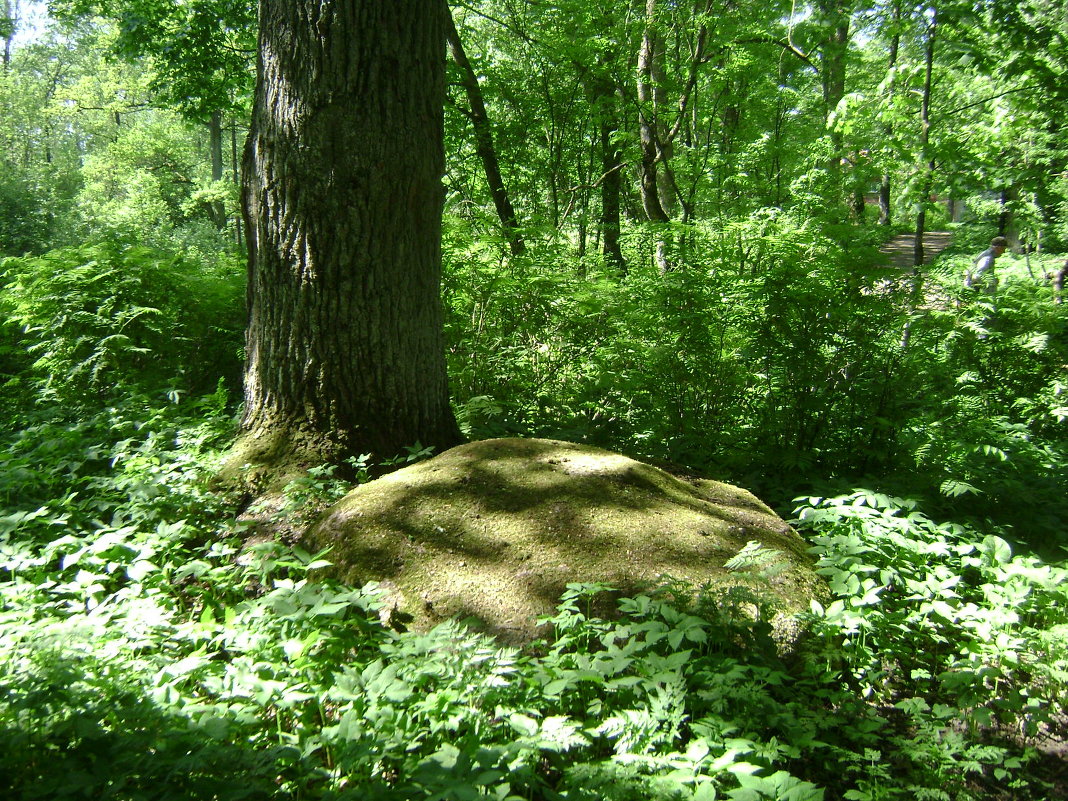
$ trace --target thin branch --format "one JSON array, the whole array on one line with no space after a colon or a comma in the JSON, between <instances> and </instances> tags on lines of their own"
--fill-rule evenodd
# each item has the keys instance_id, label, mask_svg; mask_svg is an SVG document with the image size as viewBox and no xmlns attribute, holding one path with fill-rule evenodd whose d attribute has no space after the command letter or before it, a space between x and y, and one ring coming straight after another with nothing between
<instances>
[{"instance_id":1,"label":"thin branch","mask_svg":"<svg viewBox=\"0 0 1068 801\"><path fill-rule=\"evenodd\" d=\"M152 104L146 103L137 103L114 107L90 106L84 105L79 101L75 101L75 107L78 112L97 111L104 111L110 113L118 112L124 114L147 109L153 108Z\"/></svg>"},{"instance_id":2,"label":"thin branch","mask_svg":"<svg viewBox=\"0 0 1068 801\"><path fill-rule=\"evenodd\" d=\"M819 73L819 68L810 58L807 54L800 50L795 46L790 41L769 36L752 36L747 38L736 39L731 42L734 44L772 44L782 48L796 57Z\"/></svg>"},{"instance_id":3,"label":"thin branch","mask_svg":"<svg viewBox=\"0 0 1068 801\"><path fill-rule=\"evenodd\" d=\"M573 192L577 192L583 189L594 189L599 188L604 181L612 174L628 166L626 162L615 165L612 169L607 171L592 183L584 184L578 184L569 188L564 191Z\"/></svg>"},{"instance_id":4,"label":"thin branch","mask_svg":"<svg viewBox=\"0 0 1068 801\"><path fill-rule=\"evenodd\" d=\"M969 109L1017 92L1032 90L1034 87L1030 85L1027 85L1008 90L986 98L982 100L971 103L946 111L940 112L940 114L948 116Z\"/></svg>"},{"instance_id":5,"label":"thin branch","mask_svg":"<svg viewBox=\"0 0 1068 801\"><path fill-rule=\"evenodd\" d=\"M229 52L244 56L251 56L256 54L257 50L254 48L247 48L239 47L225 43L220 44L220 48Z\"/></svg>"},{"instance_id":6,"label":"thin branch","mask_svg":"<svg viewBox=\"0 0 1068 801\"><path fill-rule=\"evenodd\" d=\"M580 190L590 190L598 188L610 175L626 167L628 165L624 162L616 165L605 173L592 183L586 184L578 184L569 188L565 191L571 193L571 198L566 209L561 216L564 219L568 218L573 210Z\"/></svg>"},{"instance_id":7,"label":"thin branch","mask_svg":"<svg viewBox=\"0 0 1068 801\"><path fill-rule=\"evenodd\" d=\"M448 92L445 97L445 103L454 109L470 121L472 121L474 117L472 112L457 102ZM457 88L458 84L450 84L450 88Z\"/></svg>"},{"instance_id":8,"label":"thin branch","mask_svg":"<svg viewBox=\"0 0 1068 801\"><path fill-rule=\"evenodd\" d=\"M475 15L498 25L517 36L528 44L541 46L542 42L534 38L513 24L487 13L464 2L452 2L452 5L466 10Z\"/></svg>"},{"instance_id":9,"label":"thin branch","mask_svg":"<svg viewBox=\"0 0 1068 801\"><path fill-rule=\"evenodd\" d=\"M674 124L666 137L668 142L673 142L678 134L686 116L686 110L691 96L697 84L699 66L706 61L704 51L705 43L707 39L707 26L701 25L699 29L697 42L691 63L686 85L678 103L678 115Z\"/></svg>"}]
</instances>

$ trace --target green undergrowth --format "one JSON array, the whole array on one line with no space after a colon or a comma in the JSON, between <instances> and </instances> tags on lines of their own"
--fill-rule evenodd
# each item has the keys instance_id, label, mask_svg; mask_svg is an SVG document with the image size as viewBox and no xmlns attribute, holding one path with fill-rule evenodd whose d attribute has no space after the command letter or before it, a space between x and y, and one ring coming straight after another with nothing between
<instances>
[{"instance_id":1,"label":"green undergrowth","mask_svg":"<svg viewBox=\"0 0 1068 801\"><path fill-rule=\"evenodd\" d=\"M473 435L552 432L698 466L709 454L738 471L808 477L833 464L854 473L907 473L922 504L866 490L798 498L794 515L833 597L800 616L806 634L788 657L775 650L763 597L664 582L656 592L619 599L611 620L602 616L611 588L575 581L561 598L545 641L517 651L451 622L425 633L395 631L383 622L379 590L307 578L329 558L270 542L249 546L233 501L211 490L210 480L234 434L228 385L239 366L240 324L227 316L240 285L232 266L211 268L140 248L93 245L0 264L0 587L0 793L10 799L507 799L586 801L705 799L814 801L1051 799L1065 797L1050 761L1063 734L1063 688L1068 677L1068 571L1057 547L1063 515L1064 307L1025 272L1009 272L996 305L961 292L948 265L930 308L918 310L896 283L846 272L834 242L790 221L762 216L710 239L703 261L664 278L636 272L625 280L523 269L482 280L477 260L447 278L461 423ZM305 526L351 486L325 465L291 482L277 511L293 527ZM768 569L743 550L727 569ZM360 456L346 472L366 479L379 469ZM1049 557L1017 551L1009 535Z\"/></svg>"},{"instance_id":2,"label":"green undergrowth","mask_svg":"<svg viewBox=\"0 0 1068 801\"><path fill-rule=\"evenodd\" d=\"M245 548L231 509L206 489L205 479L229 433L226 405L218 394L158 408L132 401L73 424L39 410L37 423L0 439L0 788L9 799L619 799L727 799L740 800L1056 798L1035 748L1061 711L1068 641L1065 567L1014 554L1007 542L926 518L904 501L868 493L800 500L796 518L833 590L835 600L806 614L812 631L789 659L776 653L756 596L718 596L666 580L659 592L619 600L619 617L605 620L592 613L602 586L575 583L561 599L548 640L519 652L450 622L427 633L398 633L381 623L377 589L307 579L326 558L271 543ZM289 493L297 507L344 488L322 471Z\"/></svg>"},{"instance_id":3,"label":"green undergrowth","mask_svg":"<svg viewBox=\"0 0 1068 801\"><path fill-rule=\"evenodd\" d=\"M0 402L13 407L26 395L70 408L99 408L101 399L114 401L134 393L202 394L222 377L231 386L237 386L241 366L243 267L236 259L221 256L215 261L198 259L109 240L55 250L40 256L0 259ZM6 414L0 425L12 422Z\"/></svg>"},{"instance_id":4,"label":"green undergrowth","mask_svg":"<svg viewBox=\"0 0 1068 801\"><path fill-rule=\"evenodd\" d=\"M517 434L586 442L646 460L661 460L744 486L776 509L788 509L791 499L833 483L838 493L859 485L895 495L922 498L929 513L1059 554L1067 511L1068 304L1058 303L1047 275L1062 265L1066 254L999 258L1000 290L995 298L963 288L962 277L976 256L963 226L956 234L964 251L948 252L917 281L911 273L880 264L867 228L835 233L807 216L765 209L748 217L689 227L677 243L674 271L664 275L636 252L625 277L592 264L580 273L572 262L535 249L503 270L474 242L447 236L445 283L450 378L464 428L476 438Z\"/></svg>"}]
</instances>

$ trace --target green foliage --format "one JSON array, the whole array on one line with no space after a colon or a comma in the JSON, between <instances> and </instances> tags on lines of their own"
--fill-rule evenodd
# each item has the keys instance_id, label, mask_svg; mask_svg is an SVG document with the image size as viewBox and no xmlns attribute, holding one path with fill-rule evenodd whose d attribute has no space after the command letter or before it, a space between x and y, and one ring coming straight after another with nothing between
<instances>
[{"instance_id":1,"label":"green foliage","mask_svg":"<svg viewBox=\"0 0 1068 801\"><path fill-rule=\"evenodd\" d=\"M961 289L960 278L971 260L948 258L932 288L956 300L952 310L929 310L912 324L913 342L925 359L927 393L916 401L916 417L902 437L924 481L944 494L941 510L957 519L992 520L1011 528L1013 535L1038 547L1052 546L1060 537L1060 523L1066 509L1062 486L1068 476L1064 432L1064 365L1068 350L1068 322L1063 305L1054 303L1049 286L1032 278L1023 260L999 259L1000 286L995 300ZM920 488L912 481L910 492ZM1039 275L1043 268L1035 259Z\"/></svg>"},{"instance_id":2,"label":"green foliage","mask_svg":"<svg viewBox=\"0 0 1068 801\"><path fill-rule=\"evenodd\" d=\"M1063 174L1058 177L1050 188L1051 195L1056 211L1054 215L1055 222L1053 229L1054 242L1063 249L1068 249L1068 175Z\"/></svg>"},{"instance_id":3,"label":"green foliage","mask_svg":"<svg viewBox=\"0 0 1068 801\"><path fill-rule=\"evenodd\" d=\"M205 481L229 432L229 413L222 393L157 409L133 402L106 409L74 426L43 415L35 428L4 433L0 475L0 617L5 647L0 654L0 781L9 798L338 798L660 799L995 798L983 788L1011 788L1040 800L1044 789L1028 774L1029 753L993 735L1057 719L1068 654L1063 616L1065 568L1014 555L1006 541L935 523L891 499L866 492L838 499L810 500L799 513L837 600L812 614L812 631L787 662L769 635L774 611L755 593L717 595L671 582L648 594L618 600L610 617L605 585L573 584L562 598L547 641L520 653L450 623L427 633L396 633L383 625L377 590L308 579L325 557L273 543L244 544L223 500L208 491ZM292 488L293 501L313 504L343 488L327 470ZM773 570L774 553L747 547L730 562L734 569Z\"/></svg>"},{"instance_id":4,"label":"green foliage","mask_svg":"<svg viewBox=\"0 0 1068 801\"><path fill-rule=\"evenodd\" d=\"M10 63L0 73L0 103L6 111L0 123L0 157L7 180L0 179L0 205L13 212L0 227L0 253L14 255L104 239L116 239L178 252L208 261L240 244L240 232L223 230L224 218L237 218L236 165L240 120L215 117L214 122L231 127L232 142L212 141L198 114L195 124L166 108L152 88L161 78L150 61L124 62L113 57L123 34L98 18L71 18L61 24L50 24L25 44L14 49ZM215 87L208 104L214 109L240 107L241 100L219 86L237 79L239 73L194 76ZM195 14L202 33L213 24L216 37L240 38L248 33L225 32L204 8ZM150 12L143 2L124 21L134 26ZM187 48L163 43L176 59L196 59ZM248 55L226 51L233 63L246 63ZM212 166L212 151L223 160ZM219 166L224 170L217 180L212 178ZM17 242L4 242L18 232ZM248 8L233 9L239 16Z\"/></svg>"},{"instance_id":5,"label":"green foliage","mask_svg":"<svg viewBox=\"0 0 1068 801\"><path fill-rule=\"evenodd\" d=\"M815 610L822 624L836 627L847 636L842 648L854 675L863 681L868 691L893 700L907 691L931 704L948 703L976 725L1019 720L1031 732L1061 703L1062 646L1051 652L1033 650L1049 630L1062 625L1066 571L1029 556L1017 556L1006 540L955 524L939 525L915 510L915 504L863 490L834 499L807 498L798 510L800 524L817 532L812 539L823 572L837 598L829 607Z\"/></svg>"},{"instance_id":6,"label":"green foliage","mask_svg":"<svg viewBox=\"0 0 1068 801\"><path fill-rule=\"evenodd\" d=\"M179 251L207 261L231 246L212 218L214 204L220 204L231 217L237 210L237 187L230 181L210 181L210 167L200 151L203 147L187 125L179 123L172 115L153 113L119 129L111 142L85 158L80 171L82 181L67 222L73 239L94 241L107 240L137 243L159 249Z\"/></svg>"},{"instance_id":7,"label":"green foliage","mask_svg":"<svg viewBox=\"0 0 1068 801\"><path fill-rule=\"evenodd\" d=\"M10 258L0 263L4 291L0 301L5 321L2 331L12 350L24 348L26 356L15 365L13 381L27 385L39 397L78 405L88 394L114 396L138 385L149 391L205 391L221 375L236 375L241 325L241 281L231 265L215 270L206 265L140 247L100 244L54 251L38 257Z\"/></svg>"},{"instance_id":8,"label":"green foliage","mask_svg":"<svg viewBox=\"0 0 1068 801\"><path fill-rule=\"evenodd\" d=\"M1014 536L1044 547L1062 541L1068 459L1064 431L1064 373L1068 352L1064 308L1040 278L1059 258L1001 259L996 315L985 297L963 291L960 277L974 256L952 257L923 281L874 265L873 249L855 232L834 229L773 209L717 227L692 225L672 233L675 271L662 276L649 266L623 277L592 271L581 276L553 259L555 251L533 252L501 271L483 246L465 240L463 228L448 229L446 260L450 373L462 424L472 437L530 433L585 441L723 476L752 487L767 500L784 504L813 478L850 481L877 475L880 486L925 496L941 514L1014 529ZM637 228L625 237L631 256L648 245Z\"/></svg>"},{"instance_id":9,"label":"green foliage","mask_svg":"<svg viewBox=\"0 0 1068 801\"><path fill-rule=\"evenodd\" d=\"M825 608L814 604L813 617L818 629L838 631L842 638L837 658L843 671L874 704L891 704L906 717L914 734L908 742L898 740L904 754L938 775L946 792L962 792L965 774L983 772L1008 786L1014 786L1013 771L1029 758L1003 743L985 743L951 727L959 722L970 735L1017 729L1032 735L1062 711L1067 642L1064 638L1066 568L1015 553L1006 540L955 524L938 524L916 510L914 503L862 490L844 497L799 499L797 524L811 532L820 567L837 599Z\"/></svg>"},{"instance_id":10,"label":"green foliage","mask_svg":"<svg viewBox=\"0 0 1068 801\"><path fill-rule=\"evenodd\" d=\"M1058 553L1066 510L1066 314L1039 279L1046 267L1005 257L1000 294L992 301L959 290L964 255L919 280L873 266L877 233L842 221L845 196L891 174L899 214L931 199L917 155L939 161L936 191L967 197L981 224L957 233L963 249L986 242L1005 211L1028 241L1065 239L1064 137L1055 114L1062 25L1046 2L1024 13L1003 2L945 29L953 45L939 52L931 152L917 154L920 19L865 18L865 39L854 41L845 99L827 110L811 61L827 44L826 18L798 19L778 5L723 15L662 2L648 28L663 38L661 137L677 121L662 167L672 167L672 223L646 226L632 185L622 188L624 265L607 266L597 252L606 148L628 166L639 161L633 67L646 22L607 5L477 3L457 20L483 82L498 151L530 245L528 256L504 261L463 114L449 111L449 222L445 234L451 371L461 423L469 435L548 434L589 441L746 481L772 501L868 474L923 498L923 509L873 491L801 500L797 514L833 596L812 610L797 653L784 658L771 638L773 610L754 592L715 596L675 584L622 600L604 585L573 584L549 621L550 638L519 653L450 623L426 634L391 631L378 591L312 579L328 557L272 543L249 545L231 507L205 481L231 432L242 310L239 269L228 261L211 212L236 207L234 186L208 180L202 141L152 104L169 103L190 119L241 107L247 88L251 5L241 2L75 2L55 5L114 15L118 30L87 21L18 51L0 76L0 252L16 256L0 263L0 736L0 788L9 798L220 799L795 799L1053 799L1033 749L1036 731L1062 734L1068 639L1064 562L1043 562L1017 543ZM379 468L362 456L345 465L315 467L285 489L283 516L298 527ZM747 547L726 568L774 573L776 554ZM904 32L898 65L887 71L884 44ZM48 252L50 234L89 244ZM105 49L140 61L126 68L102 57ZM661 244L672 270L660 275L652 257ZM1018 49L1032 32L1051 47ZM426 455L417 444L397 464Z\"/></svg>"},{"instance_id":11,"label":"green foliage","mask_svg":"<svg viewBox=\"0 0 1068 801\"><path fill-rule=\"evenodd\" d=\"M178 4L148 0L63 0L52 3L52 12L70 20L96 13L114 20L119 28L111 47L115 53L133 62L150 58L155 68L152 90L192 119L206 120L213 111L240 108L251 93L255 46L255 5L241 0L203 0Z\"/></svg>"},{"instance_id":12,"label":"green foliage","mask_svg":"<svg viewBox=\"0 0 1068 801\"><path fill-rule=\"evenodd\" d=\"M47 218L41 198L25 173L1 161L2 169L0 173L0 255L21 255L25 253L39 251L45 242L48 231Z\"/></svg>"}]
</instances>

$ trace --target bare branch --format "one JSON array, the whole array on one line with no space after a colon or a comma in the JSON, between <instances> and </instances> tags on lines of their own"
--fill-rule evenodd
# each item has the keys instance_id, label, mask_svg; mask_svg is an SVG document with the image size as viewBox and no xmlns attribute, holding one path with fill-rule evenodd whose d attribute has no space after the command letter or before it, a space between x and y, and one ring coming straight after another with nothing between
<instances>
[{"instance_id":1,"label":"bare branch","mask_svg":"<svg viewBox=\"0 0 1068 801\"><path fill-rule=\"evenodd\" d=\"M810 58L807 54L800 50L788 40L780 39L770 36L763 36L757 35L734 40L732 44L771 44L780 47L793 55L819 73L819 68Z\"/></svg>"}]
</instances>

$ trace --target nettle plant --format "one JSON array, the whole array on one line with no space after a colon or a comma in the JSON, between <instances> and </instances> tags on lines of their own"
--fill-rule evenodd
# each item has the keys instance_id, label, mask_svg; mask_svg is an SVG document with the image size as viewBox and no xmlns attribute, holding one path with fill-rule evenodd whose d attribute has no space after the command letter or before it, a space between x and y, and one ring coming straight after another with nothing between
<instances>
[{"instance_id":1,"label":"nettle plant","mask_svg":"<svg viewBox=\"0 0 1068 801\"><path fill-rule=\"evenodd\" d=\"M813 619L819 629L836 631L843 636L837 658L866 696L895 705L906 714L922 713L965 724L969 729L1017 729L1030 736L1062 712L1068 664L1068 571L1031 556L1015 554L1007 540L951 523L939 524L920 513L912 502L866 491L857 491L844 497L799 499L796 525L807 534L836 599L826 607L814 606Z\"/></svg>"}]
</instances>

